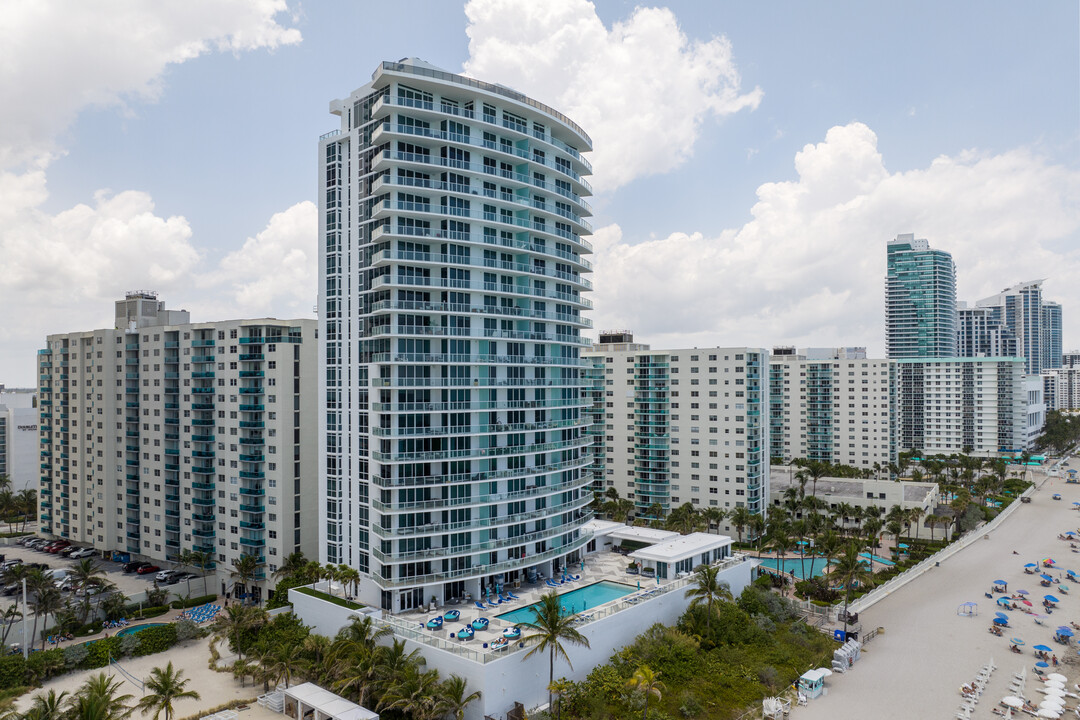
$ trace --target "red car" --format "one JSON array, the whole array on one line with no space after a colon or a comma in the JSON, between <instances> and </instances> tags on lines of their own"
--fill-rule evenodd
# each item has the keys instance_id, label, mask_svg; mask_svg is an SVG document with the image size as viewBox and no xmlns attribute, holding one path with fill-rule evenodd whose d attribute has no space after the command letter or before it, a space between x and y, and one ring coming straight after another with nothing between
<instances>
[{"instance_id":1,"label":"red car","mask_svg":"<svg viewBox=\"0 0 1080 720\"><path fill-rule=\"evenodd\" d=\"M71 545L70 541L65 540L61 540L51 544L47 549L49 553L54 554L58 553L62 550Z\"/></svg>"},{"instance_id":2,"label":"red car","mask_svg":"<svg viewBox=\"0 0 1080 720\"><path fill-rule=\"evenodd\" d=\"M161 570L160 566L154 565L148 565L138 569L136 572L140 575L143 575L151 573L155 573Z\"/></svg>"}]
</instances>

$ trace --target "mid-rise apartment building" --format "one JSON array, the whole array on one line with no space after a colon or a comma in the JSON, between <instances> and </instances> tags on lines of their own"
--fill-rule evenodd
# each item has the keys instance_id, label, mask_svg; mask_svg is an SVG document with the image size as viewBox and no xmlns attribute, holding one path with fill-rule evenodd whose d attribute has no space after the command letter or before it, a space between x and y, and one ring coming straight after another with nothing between
<instances>
[{"instance_id":1,"label":"mid-rise apartment building","mask_svg":"<svg viewBox=\"0 0 1080 720\"><path fill-rule=\"evenodd\" d=\"M36 406L36 391L29 389L9 389L0 384L0 475L7 476L12 491L16 493L26 489L36 490L38 482L38 412Z\"/></svg>"},{"instance_id":2,"label":"mid-rise apartment building","mask_svg":"<svg viewBox=\"0 0 1080 720\"><path fill-rule=\"evenodd\" d=\"M1044 388L1045 403L1048 410L1071 411L1080 410L1080 365L1076 365L1046 370L1042 376Z\"/></svg>"},{"instance_id":3,"label":"mid-rise apartment building","mask_svg":"<svg viewBox=\"0 0 1080 720\"><path fill-rule=\"evenodd\" d=\"M554 109L506 87L450 73L415 59L380 64L369 83L330 105L341 127L319 139L321 395L327 404L320 442L321 561L350 564L362 573L361 600L396 611L481 593L481 589L541 572L548 576L580 558L588 540L590 466L584 349L590 266L588 185L590 138L577 124Z\"/></svg>"},{"instance_id":4,"label":"mid-rise apartment building","mask_svg":"<svg viewBox=\"0 0 1080 720\"><path fill-rule=\"evenodd\" d=\"M1000 313L989 307L970 307L961 302L958 306L958 357L1017 357L1021 356L1016 335L1005 323Z\"/></svg>"},{"instance_id":5,"label":"mid-rise apartment building","mask_svg":"<svg viewBox=\"0 0 1080 720\"><path fill-rule=\"evenodd\" d=\"M38 354L41 468L39 495L41 532L105 550L157 561L176 562L186 550L204 554L217 571L223 590L265 598L272 571L295 549L314 555L317 528L316 483L316 321L263 319L192 323L186 311L169 311L152 293L136 292L117 302L113 328L50 335ZM235 587L230 577L234 562L245 556L256 557L260 569L253 587Z\"/></svg>"},{"instance_id":6,"label":"mid-rise apartment building","mask_svg":"<svg viewBox=\"0 0 1080 720\"><path fill-rule=\"evenodd\" d=\"M1030 441L1033 425L1041 425L1038 415L1041 404L1041 389L1032 397L1034 388L1025 373L1023 358L926 358L897 360L900 451L924 451L927 455L964 453L983 456L993 456L1000 451L1026 449Z\"/></svg>"},{"instance_id":7,"label":"mid-rise apartment building","mask_svg":"<svg viewBox=\"0 0 1080 720\"><path fill-rule=\"evenodd\" d=\"M769 367L769 394L770 456L787 464L796 459L816 460L868 469L895 464L898 458L897 423L896 364L893 360L865 358L865 348L813 348L796 351L793 347L774 348Z\"/></svg>"},{"instance_id":8,"label":"mid-rise apartment building","mask_svg":"<svg viewBox=\"0 0 1080 720\"><path fill-rule=\"evenodd\" d=\"M626 336L620 341L596 344L585 356L592 361L594 435L595 472L602 473L593 488L602 491L610 487L634 502L636 517L658 518L687 501L702 510L713 507L729 510L742 506L757 514L766 512L769 476L769 424L763 414L767 390L767 357L765 349L747 347L652 350Z\"/></svg>"},{"instance_id":9,"label":"mid-rise apartment building","mask_svg":"<svg viewBox=\"0 0 1080 720\"><path fill-rule=\"evenodd\" d=\"M886 354L888 358L935 357L952 357L956 355L956 269L951 255L944 251L932 249L926 239L915 239L914 234L901 234L887 244L886 308Z\"/></svg>"}]
</instances>

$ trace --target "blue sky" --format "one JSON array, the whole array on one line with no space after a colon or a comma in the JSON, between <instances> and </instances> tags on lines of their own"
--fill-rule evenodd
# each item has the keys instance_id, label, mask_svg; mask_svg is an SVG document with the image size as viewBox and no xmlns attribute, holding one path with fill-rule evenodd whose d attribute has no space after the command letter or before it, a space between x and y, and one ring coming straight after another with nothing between
<instances>
[{"instance_id":1,"label":"blue sky","mask_svg":"<svg viewBox=\"0 0 1080 720\"><path fill-rule=\"evenodd\" d=\"M3 96L16 98L0 121L18 120L27 131L0 137L0 201L16 209L0 216L0 248L11 264L0 276L6 330L0 330L0 383L32 384L32 354L45 334L107 325L113 296L123 288L157 288L168 304L188 307L196 317L308 314L315 301L313 207L317 135L337 126L326 105L366 82L378 61L414 55L454 71L484 68L483 79L504 82L557 107L591 116L611 154L658 159L656 138L689 112L695 121L666 140L686 158L662 173L622 168L617 179L596 177L597 326L628 326L653 345L865 345L880 355L885 240L899 232L913 232L957 256L961 297L973 300L1020 280L1048 276L1047 294L1065 302L1066 346L1080 346L1080 294L1064 279L1079 266L1080 16L1075 2L831 3L664 3L670 13L640 13L632 2L596 2L558 0L535 7L506 0L474 0L472 27L461 4L413 1L405 14L394 3L226 1L151 5L133 14L123 3L103 5L97 16L76 17L57 4L28 19L24 2L6 31L25 38L0 54L19 69ZM676 110L652 85L687 75L704 49L719 52L724 37L729 53L709 64L734 73L725 86L744 101L712 112L697 110L716 93L693 87ZM522 64L549 45L543 38L565 16L589 26L591 42ZM640 89L638 133L608 126L612 95L633 106ZM625 58L588 88L566 89L568 73L615 58ZM685 46L622 51L635 38L654 39L673 29L685 35ZM57 22L70 39L61 53L48 45ZM90 235L101 264L78 259ZM144 46L128 38L147 27L155 41ZM75 98L76 81L100 91ZM51 114L45 100L68 98Z\"/></svg>"}]
</instances>

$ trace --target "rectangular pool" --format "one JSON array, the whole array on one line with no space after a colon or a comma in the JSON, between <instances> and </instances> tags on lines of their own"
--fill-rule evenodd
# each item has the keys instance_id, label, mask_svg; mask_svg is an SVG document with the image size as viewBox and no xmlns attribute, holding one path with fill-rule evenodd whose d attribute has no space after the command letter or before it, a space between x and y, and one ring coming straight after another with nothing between
<instances>
[{"instance_id":1,"label":"rectangular pool","mask_svg":"<svg viewBox=\"0 0 1080 720\"><path fill-rule=\"evenodd\" d=\"M801 558L795 558L785 558L781 569L778 558L762 558L759 565L790 575L794 573L795 577L801 580L805 579L804 570L809 574L811 569L814 577L822 576L828 564L825 558L815 557L812 564L809 556L805 560L805 565Z\"/></svg>"},{"instance_id":2,"label":"rectangular pool","mask_svg":"<svg viewBox=\"0 0 1080 720\"><path fill-rule=\"evenodd\" d=\"M611 581L602 581L559 594L560 603L564 611L568 613L579 613L627 595L636 591L635 587ZM511 623L531 622L534 618L533 604L495 616L500 620Z\"/></svg>"}]
</instances>

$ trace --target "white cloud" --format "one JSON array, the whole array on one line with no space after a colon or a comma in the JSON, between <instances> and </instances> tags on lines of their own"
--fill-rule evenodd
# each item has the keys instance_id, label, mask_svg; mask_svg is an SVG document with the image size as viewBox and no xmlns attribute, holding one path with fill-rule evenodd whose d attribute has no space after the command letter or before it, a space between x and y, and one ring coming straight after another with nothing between
<instances>
[{"instance_id":1,"label":"white cloud","mask_svg":"<svg viewBox=\"0 0 1080 720\"><path fill-rule=\"evenodd\" d=\"M204 277L202 282L209 287L219 287L235 314L249 317L275 314L279 317L309 317L317 299L317 208L313 202L304 201L272 216L266 228L253 237L249 237L241 248L225 256L220 263L220 269Z\"/></svg>"},{"instance_id":2,"label":"white cloud","mask_svg":"<svg viewBox=\"0 0 1080 720\"><path fill-rule=\"evenodd\" d=\"M665 238L640 241L613 224L595 234L597 327L633 327L639 339L659 347L722 345L869 345L872 353L883 354L885 243L898 233L911 232L952 253L959 269L959 299L975 300L1023 279L1046 277L1045 295L1065 304L1065 345L1080 345L1080 319L1067 308L1080 308L1080 286L1068 281L1080 274L1080 172L1053 164L1023 148L993 156L970 152L935 159L928 168L890 174L878 150L876 135L861 122L829 129L824 142L807 146L794 157L798 180L760 185L750 221L741 227L720 231L673 234Z\"/></svg>"},{"instance_id":3,"label":"white cloud","mask_svg":"<svg viewBox=\"0 0 1080 720\"><path fill-rule=\"evenodd\" d=\"M584 0L551 0L540 3L521 3L510 0L469 0L466 6L470 56L464 67L467 74L513 87L567 114L591 135L595 149L591 158L599 173L592 179L598 191L609 191L644 176L669 172L690 157L704 121L711 117L720 117L759 105L763 92L758 88L743 94L730 43L724 36L693 42L683 33L674 14L666 8L636 8L629 18L607 29L596 14L593 4Z\"/></svg>"},{"instance_id":4,"label":"white cloud","mask_svg":"<svg viewBox=\"0 0 1080 720\"><path fill-rule=\"evenodd\" d=\"M95 192L93 200L52 215L43 209L48 196L46 171L52 157L65 151L57 140L84 108L116 106L129 112L128 102L156 100L162 90L162 77L167 68L210 52L240 52L299 43L299 30L279 24L279 16L292 23L285 0L104 0L95 3L52 0L14 0L5 4L0 29L0 218L0 307L5 311L0 330L0 383L33 382L34 353L47 333L106 326L112 321L112 302L129 289L157 289L170 306L195 305L213 314L310 314L311 297L300 304L297 282L312 283L313 249L304 254L301 227L310 223L309 241L314 245L314 211L305 202L273 217L267 228L222 261L221 269L209 268L193 242L193 229L183 216L156 216L151 196L139 191Z\"/></svg>"},{"instance_id":5,"label":"white cloud","mask_svg":"<svg viewBox=\"0 0 1080 720\"><path fill-rule=\"evenodd\" d=\"M85 107L123 105L128 99L153 100L161 91L161 75L169 65L181 63L212 51L237 52L297 43L302 39L298 30L280 25L277 18L288 10L285 0L107 0L100 2L65 2L61 0L13 0L4 4L0 33L0 145L0 167L12 167L57 151L54 141Z\"/></svg>"}]
</instances>

